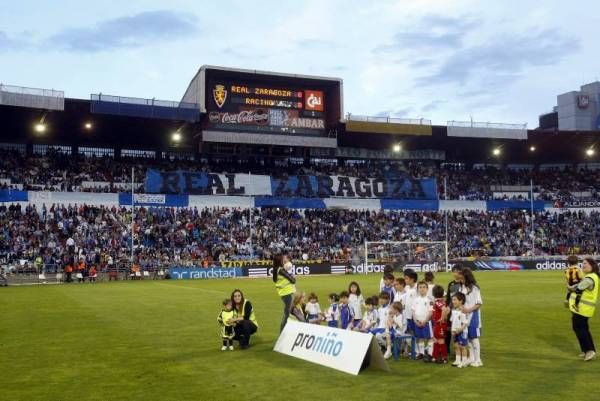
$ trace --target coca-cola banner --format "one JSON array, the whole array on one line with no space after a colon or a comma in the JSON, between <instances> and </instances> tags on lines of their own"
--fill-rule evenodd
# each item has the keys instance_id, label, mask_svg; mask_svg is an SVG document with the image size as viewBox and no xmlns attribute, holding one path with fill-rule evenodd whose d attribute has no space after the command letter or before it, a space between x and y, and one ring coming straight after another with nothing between
<instances>
[{"instance_id":1,"label":"coca-cola banner","mask_svg":"<svg viewBox=\"0 0 600 401\"><path fill-rule=\"evenodd\" d=\"M325 130L325 120L321 118L315 118L301 117L299 110L263 109L258 108L256 109L242 109L238 111L227 111L223 112L217 111L213 111L208 114L208 121L213 124L222 128L233 128L237 125L246 126L258 126L271 127L275 130L279 130L283 128L315 130Z\"/></svg>"},{"instance_id":2,"label":"coca-cola banner","mask_svg":"<svg viewBox=\"0 0 600 401\"><path fill-rule=\"evenodd\" d=\"M211 112L209 115L209 122L213 124L235 124L258 125L269 125L269 112L265 109L251 109L249 110L244 110L237 112Z\"/></svg>"}]
</instances>

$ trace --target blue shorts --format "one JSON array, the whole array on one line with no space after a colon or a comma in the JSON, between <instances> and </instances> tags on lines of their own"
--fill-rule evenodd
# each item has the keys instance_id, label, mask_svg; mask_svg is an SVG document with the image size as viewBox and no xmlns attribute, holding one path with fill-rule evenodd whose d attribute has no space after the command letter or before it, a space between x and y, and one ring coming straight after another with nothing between
<instances>
[{"instance_id":1,"label":"blue shorts","mask_svg":"<svg viewBox=\"0 0 600 401\"><path fill-rule=\"evenodd\" d=\"M415 334L415 329L416 327L413 319L407 319L407 333L411 334Z\"/></svg>"},{"instance_id":2,"label":"blue shorts","mask_svg":"<svg viewBox=\"0 0 600 401\"><path fill-rule=\"evenodd\" d=\"M320 322L318 314L308 314L307 317L306 321L310 323L318 323Z\"/></svg>"},{"instance_id":3,"label":"blue shorts","mask_svg":"<svg viewBox=\"0 0 600 401\"><path fill-rule=\"evenodd\" d=\"M331 327L338 328L338 321L334 320L331 321L328 321L327 324L330 328Z\"/></svg>"},{"instance_id":4,"label":"blue shorts","mask_svg":"<svg viewBox=\"0 0 600 401\"><path fill-rule=\"evenodd\" d=\"M383 334L385 332L385 328L375 328L370 330L370 333L374 335L381 334Z\"/></svg>"},{"instance_id":5,"label":"blue shorts","mask_svg":"<svg viewBox=\"0 0 600 401\"><path fill-rule=\"evenodd\" d=\"M394 328L390 329L390 333L392 337L392 338L399 337L404 337L408 335L410 335L404 332L397 332Z\"/></svg>"},{"instance_id":6,"label":"blue shorts","mask_svg":"<svg viewBox=\"0 0 600 401\"><path fill-rule=\"evenodd\" d=\"M353 322L353 327L358 328L356 327L360 327L360 326L362 319L354 319Z\"/></svg>"},{"instance_id":7,"label":"blue shorts","mask_svg":"<svg viewBox=\"0 0 600 401\"><path fill-rule=\"evenodd\" d=\"M414 334L415 338L420 339L431 339L432 337L432 328L431 323L430 321L426 323L424 327L419 327L415 324L413 323L415 327L415 331Z\"/></svg>"},{"instance_id":8,"label":"blue shorts","mask_svg":"<svg viewBox=\"0 0 600 401\"><path fill-rule=\"evenodd\" d=\"M471 339L478 338L481 336L480 319L480 312L479 310L472 312L471 320L468 329L468 338Z\"/></svg>"},{"instance_id":9,"label":"blue shorts","mask_svg":"<svg viewBox=\"0 0 600 401\"><path fill-rule=\"evenodd\" d=\"M461 333L454 336L454 342L461 346L467 346L468 342L467 336L463 333Z\"/></svg>"}]
</instances>

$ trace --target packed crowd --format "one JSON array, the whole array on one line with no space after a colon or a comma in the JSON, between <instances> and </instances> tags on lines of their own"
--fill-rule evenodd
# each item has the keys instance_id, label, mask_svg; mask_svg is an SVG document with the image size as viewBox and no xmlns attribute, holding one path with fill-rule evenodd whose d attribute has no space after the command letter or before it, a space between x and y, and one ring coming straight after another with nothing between
<instances>
[{"instance_id":1,"label":"packed crowd","mask_svg":"<svg viewBox=\"0 0 600 401\"><path fill-rule=\"evenodd\" d=\"M142 269L154 269L158 266L179 265L212 265L216 262L269 258L274 251L285 251L294 259L319 259L338 263L350 262L363 256L364 241L445 241L445 217L439 212L318 210L206 208L136 208L133 224L130 210L118 207L66 206L49 205L41 207L1 204L0 209L0 258L9 263L21 260L41 260L40 265L62 267L68 261L75 263L80 259L103 268L131 263L131 232L132 226L135 259ZM566 212L561 213L541 212L535 214L534 232L532 237L530 215L524 211L483 212L479 211L455 211L448 214L448 250L450 258L477 256L519 256L532 254L532 238L536 255L594 254L599 252L600 226L600 213Z\"/></svg>"},{"instance_id":2,"label":"packed crowd","mask_svg":"<svg viewBox=\"0 0 600 401\"><path fill-rule=\"evenodd\" d=\"M520 170L492 167L467 169L462 165L442 165L432 162L375 161L349 161L343 162L316 160L308 164L293 160L261 160L257 159L241 160L189 160L134 158L124 157L118 160L108 156L102 157L74 156L52 151L45 155L25 156L15 151L0 150L0 188L20 188L28 190L110 192L124 191L130 185L132 168L135 174L134 182L143 184L147 168L171 171L180 169L190 171L208 171L218 173L244 173L274 175L339 175L361 177L406 176L417 178L437 178L439 198L474 200L494 199L493 185L521 185L527 190L495 196L502 198L528 198L527 189L533 179L535 193L543 200L569 200L573 198L598 199L596 184L600 179L600 171L574 168L534 170Z\"/></svg>"}]
</instances>

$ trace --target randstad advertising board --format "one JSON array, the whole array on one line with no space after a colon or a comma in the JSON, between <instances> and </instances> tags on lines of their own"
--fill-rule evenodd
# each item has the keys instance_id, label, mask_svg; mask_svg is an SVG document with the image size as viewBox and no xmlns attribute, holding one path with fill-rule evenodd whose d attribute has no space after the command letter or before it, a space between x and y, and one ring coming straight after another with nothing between
<instances>
[{"instance_id":1,"label":"randstad advertising board","mask_svg":"<svg viewBox=\"0 0 600 401\"><path fill-rule=\"evenodd\" d=\"M220 267L207 268L191 267L193 268L179 267L174 267L170 269L171 278L176 279L227 279L245 276L243 268L218 268Z\"/></svg>"},{"instance_id":2,"label":"randstad advertising board","mask_svg":"<svg viewBox=\"0 0 600 401\"><path fill-rule=\"evenodd\" d=\"M370 334L293 321L288 321L275 346L273 351L355 375L364 367L370 366L378 369L389 370L374 336Z\"/></svg>"}]
</instances>

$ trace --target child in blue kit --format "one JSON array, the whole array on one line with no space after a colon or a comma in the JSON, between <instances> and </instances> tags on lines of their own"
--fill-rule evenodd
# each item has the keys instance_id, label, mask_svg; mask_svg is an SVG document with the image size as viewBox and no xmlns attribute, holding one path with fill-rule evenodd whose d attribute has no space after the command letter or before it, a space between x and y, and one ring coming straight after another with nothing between
<instances>
[{"instance_id":1,"label":"child in blue kit","mask_svg":"<svg viewBox=\"0 0 600 401\"><path fill-rule=\"evenodd\" d=\"M395 301L394 297L396 290L395 292L394 283L394 275L391 273L385 273L383 279L383 286L380 292L384 292L388 293L389 297L389 302L392 303Z\"/></svg>"},{"instance_id":2,"label":"child in blue kit","mask_svg":"<svg viewBox=\"0 0 600 401\"><path fill-rule=\"evenodd\" d=\"M338 302L339 302L339 298L337 294L331 293L329 296L330 305L326 313L326 319L328 327L338 327L338 322L340 318L340 314Z\"/></svg>"},{"instance_id":3,"label":"child in blue kit","mask_svg":"<svg viewBox=\"0 0 600 401\"><path fill-rule=\"evenodd\" d=\"M346 290L340 293L340 303L339 307L341 327L343 329L352 329L353 326L354 314L352 307L349 304L349 294Z\"/></svg>"}]
</instances>

